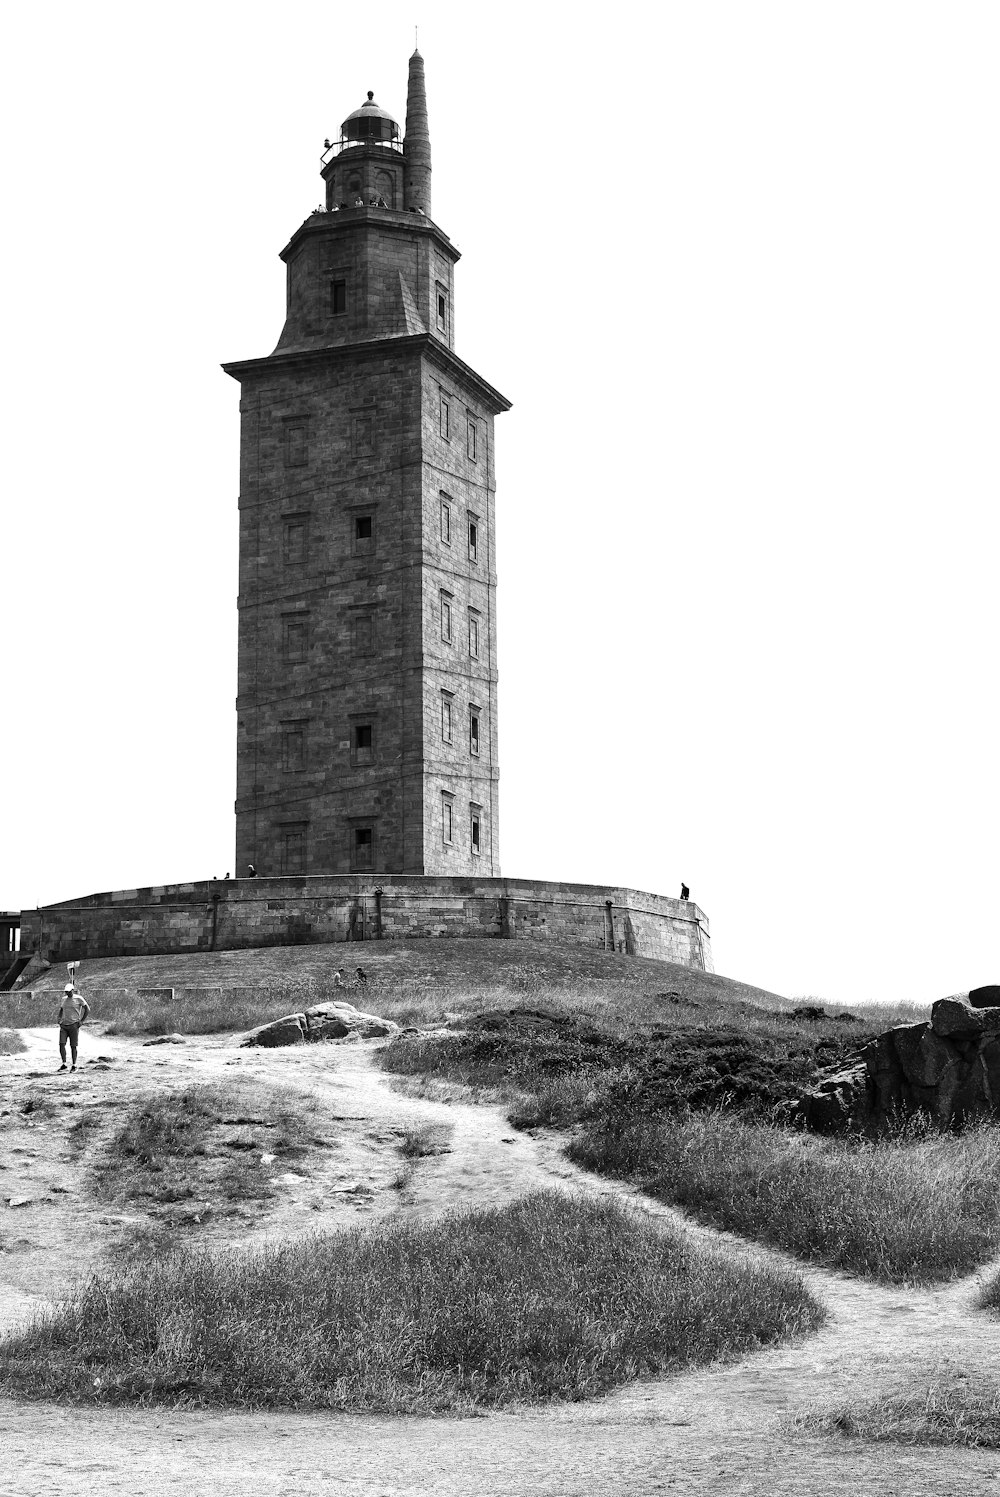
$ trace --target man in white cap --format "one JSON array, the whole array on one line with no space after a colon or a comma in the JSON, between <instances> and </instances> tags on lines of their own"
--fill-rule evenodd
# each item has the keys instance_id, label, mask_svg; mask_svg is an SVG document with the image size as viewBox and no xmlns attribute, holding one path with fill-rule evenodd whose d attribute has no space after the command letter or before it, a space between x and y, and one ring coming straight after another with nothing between
<instances>
[{"instance_id":1,"label":"man in white cap","mask_svg":"<svg viewBox=\"0 0 1000 1497\"><path fill-rule=\"evenodd\" d=\"M61 1062L60 1071L66 1070L66 1044L69 1040L72 1063L70 1069L75 1072L77 1066L78 1039L79 1030L89 1011L89 1006L86 1000L72 981L65 986L58 1016L59 1024L59 1046Z\"/></svg>"}]
</instances>

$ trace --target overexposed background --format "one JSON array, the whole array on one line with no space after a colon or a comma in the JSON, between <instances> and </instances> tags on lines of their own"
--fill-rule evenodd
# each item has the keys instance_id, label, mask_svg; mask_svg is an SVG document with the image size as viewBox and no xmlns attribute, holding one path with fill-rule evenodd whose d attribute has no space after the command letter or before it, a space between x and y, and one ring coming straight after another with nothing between
<instances>
[{"instance_id":1,"label":"overexposed background","mask_svg":"<svg viewBox=\"0 0 1000 1497\"><path fill-rule=\"evenodd\" d=\"M271 352L283 322L282 245L322 197L319 152L369 90L402 122L414 19L427 66L436 219L464 253L457 274L457 352L515 403L497 423L502 863L508 875L617 883L675 895L683 878L711 919L718 970L782 992L836 999L926 999L1000 978L997 735L998 458L1000 11L991 0L689 0L588 9L540 4L346 7L180 0L167 9L100 0L7 10L2 263L4 318L3 700L0 909L234 871L238 391L219 363Z\"/></svg>"}]
</instances>

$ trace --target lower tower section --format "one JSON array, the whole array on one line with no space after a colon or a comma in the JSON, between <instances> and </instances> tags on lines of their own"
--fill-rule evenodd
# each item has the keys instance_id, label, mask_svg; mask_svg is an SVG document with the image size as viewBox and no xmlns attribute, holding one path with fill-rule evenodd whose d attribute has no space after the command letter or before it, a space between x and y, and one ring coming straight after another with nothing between
<instances>
[{"instance_id":1,"label":"lower tower section","mask_svg":"<svg viewBox=\"0 0 1000 1497\"><path fill-rule=\"evenodd\" d=\"M242 382L236 870L275 875L378 873L499 875L494 530L493 415L507 404L447 350L421 335L291 354L226 367Z\"/></svg>"}]
</instances>

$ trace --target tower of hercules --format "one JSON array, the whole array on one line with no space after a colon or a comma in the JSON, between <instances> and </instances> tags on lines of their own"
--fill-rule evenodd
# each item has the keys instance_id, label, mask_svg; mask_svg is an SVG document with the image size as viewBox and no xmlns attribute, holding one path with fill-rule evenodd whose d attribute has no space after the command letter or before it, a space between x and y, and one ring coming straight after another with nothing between
<instances>
[{"instance_id":1,"label":"tower of hercules","mask_svg":"<svg viewBox=\"0 0 1000 1497\"><path fill-rule=\"evenodd\" d=\"M325 207L305 219L280 255L287 267L287 318L271 355L224 366L241 385L240 547L236 862L241 875L251 863L263 875L378 873L499 876L494 545L494 417L510 404L454 353L454 268L459 253L432 218L430 145L422 57L410 58L405 132L371 96L342 123L340 138L324 154Z\"/></svg>"}]
</instances>

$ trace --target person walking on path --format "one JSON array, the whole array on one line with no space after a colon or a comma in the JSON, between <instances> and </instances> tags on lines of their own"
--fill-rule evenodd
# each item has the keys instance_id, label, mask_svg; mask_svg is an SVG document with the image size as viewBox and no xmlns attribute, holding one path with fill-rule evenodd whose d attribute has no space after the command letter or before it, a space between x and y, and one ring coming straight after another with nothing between
<instances>
[{"instance_id":1,"label":"person walking on path","mask_svg":"<svg viewBox=\"0 0 1000 1497\"><path fill-rule=\"evenodd\" d=\"M66 1070L66 1045L69 1040L72 1063L70 1069L75 1072L77 1065L78 1041L79 1031L89 1012L89 1005L74 983L70 982L65 987L58 1015L59 1029L60 1071Z\"/></svg>"}]
</instances>

